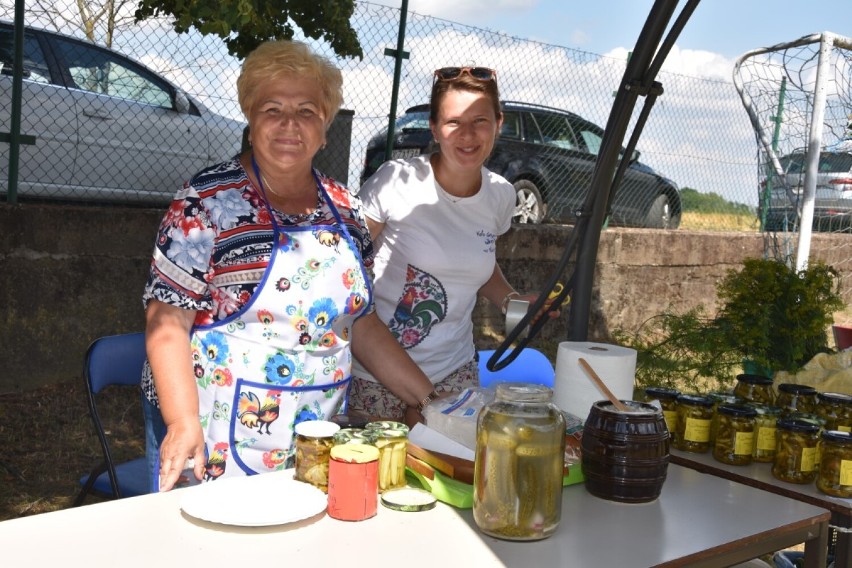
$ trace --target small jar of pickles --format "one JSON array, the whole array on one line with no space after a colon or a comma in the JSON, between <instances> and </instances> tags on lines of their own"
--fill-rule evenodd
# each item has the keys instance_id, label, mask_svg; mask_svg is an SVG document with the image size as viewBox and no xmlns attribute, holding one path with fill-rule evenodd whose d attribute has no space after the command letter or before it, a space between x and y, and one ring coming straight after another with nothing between
<instances>
[{"instance_id":1,"label":"small jar of pickles","mask_svg":"<svg viewBox=\"0 0 852 568\"><path fill-rule=\"evenodd\" d=\"M324 492L328 493L328 479L330 451L334 444L333 435L341 429L339 425L329 421L314 420L300 422L295 427L295 479L312 484Z\"/></svg>"},{"instance_id":2,"label":"small jar of pickles","mask_svg":"<svg viewBox=\"0 0 852 568\"><path fill-rule=\"evenodd\" d=\"M674 434L676 430L677 418L677 399L680 393L677 389L657 386L649 386L644 389L645 395L648 402L655 400L659 401L668 430L673 441Z\"/></svg>"},{"instance_id":3,"label":"small jar of pickles","mask_svg":"<svg viewBox=\"0 0 852 568\"><path fill-rule=\"evenodd\" d=\"M852 431L852 396L845 394L833 392L822 392L817 395L818 402L816 410L816 414L825 419L825 430L837 430L847 432Z\"/></svg>"},{"instance_id":4,"label":"small jar of pickles","mask_svg":"<svg viewBox=\"0 0 852 568\"><path fill-rule=\"evenodd\" d=\"M675 443L678 450L697 453L705 453L710 450L710 430L713 414L713 400L706 396L686 394L681 394L677 400L677 421Z\"/></svg>"},{"instance_id":5,"label":"small jar of pickles","mask_svg":"<svg viewBox=\"0 0 852 568\"><path fill-rule=\"evenodd\" d=\"M780 407L784 416L796 412L807 413L814 413L817 405L817 390L809 386L790 383L783 383L778 385L778 395L776 399L775 406Z\"/></svg>"},{"instance_id":6,"label":"small jar of pickles","mask_svg":"<svg viewBox=\"0 0 852 568\"><path fill-rule=\"evenodd\" d=\"M777 421L777 447L772 469L773 476L782 481L799 484L805 484L812 483L816 478L819 464L817 460L820 426L811 422L794 418L782 418Z\"/></svg>"},{"instance_id":7,"label":"small jar of pickles","mask_svg":"<svg viewBox=\"0 0 852 568\"><path fill-rule=\"evenodd\" d=\"M717 421L717 428L713 449L713 457L718 461L732 465L747 465L751 463L753 454L756 411L754 408L741 404L723 404L718 406L716 411Z\"/></svg>"},{"instance_id":8,"label":"small jar of pickles","mask_svg":"<svg viewBox=\"0 0 852 568\"><path fill-rule=\"evenodd\" d=\"M766 376L749 374L740 374L736 376L737 383L734 389L734 394L745 401L754 402L770 405L774 405L775 396L772 387L773 382L771 378Z\"/></svg>"},{"instance_id":9,"label":"small jar of pickles","mask_svg":"<svg viewBox=\"0 0 852 568\"><path fill-rule=\"evenodd\" d=\"M741 404L745 402L744 400L730 392L711 392L706 395L713 400L713 416L710 428L710 437L711 447L716 438L716 434L718 427L718 406L725 404Z\"/></svg>"},{"instance_id":10,"label":"small jar of pickles","mask_svg":"<svg viewBox=\"0 0 852 568\"><path fill-rule=\"evenodd\" d=\"M756 410L755 423L753 457L753 462L768 463L773 463L775 454L777 442L776 437L776 423L781 415L781 409L775 406L770 406L758 403L747 403Z\"/></svg>"},{"instance_id":11,"label":"small jar of pickles","mask_svg":"<svg viewBox=\"0 0 852 568\"><path fill-rule=\"evenodd\" d=\"M387 490L400 488L406 486L405 468L407 449L407 441L409 430L408 426L400 422L388 421L369 422L364 428L375 435L375 445L379 452L378 490L381 493Z\"/></svg>"},{"instance_id":12,"label":"small jar of pickles","mask_svg":"<svg viewBox=\"0 0 852 568\"><path fill-rule=\"evenodd\" d=\"M821 458L816 483L817 488L822 492L829 495L842 498L852 498L852 433L833 430L822 431L821 438Z\"/></svg>"}]
</instances>

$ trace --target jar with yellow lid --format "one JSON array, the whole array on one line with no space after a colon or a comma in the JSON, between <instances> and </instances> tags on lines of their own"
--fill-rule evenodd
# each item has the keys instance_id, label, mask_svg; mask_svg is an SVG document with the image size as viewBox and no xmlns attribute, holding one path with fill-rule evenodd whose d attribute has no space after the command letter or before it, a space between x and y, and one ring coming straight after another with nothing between
<instances>
[{"instance_id":1,"label":"jar with yellow lid","mask_svg":"<svg viewBox=\"0 0 852 568\"><path fill-rule=\"evenodd\" d=\"M718 461L732 465L746 465L751 464L754 444L755 418L757 414L755 409L742 404L722 404L716 409L717 423L717 430L713 448L713 457Z\"/></svg>"},{"instance_id":2,"label":"jar with yellow lid","mask_svg":"<svg viewBox=\"0 0 852 568\"><path fill-rule=\"evenodd\" d=\"M676 431L677 417L677 399L681 392L676 389L658 386L649 386L644 389L645 397L647 402L658 401L662 410L665 421L671 437L670 442L672 442Z\"/></svg>"},{"instance_id":3,"label":"jar with yellow lid","mask_svg":"<svg viewBox=\"0 0 852 568\"><path fill-rule=\"evenodd\" d=\"M749 403L747 404L756 410L755 423L755 429L753 455L753 461L763 463L773 463L775 454L777 442L776 437L776 423L781 415L781 409L774 406L770 406L758 403Z\"/></svg>"},{"instance_id":4,"label":"jar with yellow lid","mask_svg":"<svg viewBox=\"0 0 852 568\"><path fill-rule=\"evenodd\" d=\"M773 476L782 481L799 484L805 484L812 483L816 478L819 465L818 460L819 426L811 422L793 418L782 418L777 421L777 448L772 469Z\"/></svg>"},{"instance_id":5,"label":"jar with yellow lid","mask_svg":"<svg viewBox=\"0 0 852 568\"><path fill-rule=\"evenodd\" d=\"M817 396L818 401L816 410L816 414L823 418L826 422L824 426L826 430L837 430L847 432L852 431L852 396L846 394L834 392L820 392Z\"/></svg>"},{"instance_id":6,"label":"jar with yellow lid","mask_svg":"<svg viewBox=\"0 0 852 568\"><path fill-rule=\"evenodd\" d=\"M817 391L811 386L789 383L783 383L778 385L778 394L776 399L775 406L780 407L784 416L796 412L809 413L814 413L817 405Z\"/></svg>"},{"instance_id":7,"label":"jar with yellow lid","mask_svg":"<svg viewBox=\"0 0 852 568\"><path fill-rule=\"evenodd\" d=\"M380 493L390 489L403 488L407 483L405 477L405 468L409 427L403 423L391 421L369 422L364 428L376 435L375 446L379 451L378 489Z\"/></svg>"},{"instance_id":8,"label":"jar with yellow lid","mask_svg":"<svg viewBox=\"0 0 852 568\"><path fill-rule=\"evenodd\" d=\"M734 394L744 400L750 402L755 402L770 405L774 405L775 396L772 387L773 382L771 378L766 376L749 374L740 374L736 376L737 383L734 389Z\"/></svg>"},{"instance_id":9,"label":"jar with yellow lid","mask_svg":"<svg viewBox=\"0 0 852 568\"><path fill-rule=\"evenodd\" d=\"M713 400L707 396L686 394L681 394L677 400L677 421L675 443L676 448L682 451L697 453L706 453L711 449L710 439L710 430L713 414Z\"/></svg>"},{"instance_id":10,"label":"jar with yellow lid","mask_svg":"<svg viewBox=\"0 0 852 568\"><path fill-rule=\"evenodd\" d=\"M816 483L817 488L822 492L829 495L842 498L852 498L852 433L833 430L822 431L821 438L821 458Z\"/></svg>"}]
</instances>

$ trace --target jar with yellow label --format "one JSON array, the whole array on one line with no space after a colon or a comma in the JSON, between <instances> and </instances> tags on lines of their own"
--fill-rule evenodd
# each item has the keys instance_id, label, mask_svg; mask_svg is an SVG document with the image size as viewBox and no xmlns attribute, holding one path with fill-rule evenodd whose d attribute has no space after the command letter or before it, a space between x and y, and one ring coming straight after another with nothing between
<instances>
[{"instance_id":1,"label":"jar with yellow label","mask_svg":"<svg viewBox=\"0 0 852 568\"><path fill-rule=\"evenodd\" d=\"M778 385L778 395L774 404L782 409L782 415L786 415L797 412L808 413L815 413L817 402L817 390L809 386L790 383L783 383Z\"/></svg>"},{"instance_id":2,"label":"jar with yellow label","mask_svg":"<svg viewBox=\"0 0 852 568\"><path fill-rule=\"evenodd\" d=\"M710 430L713 414L713 400L707 396L682 394L677 398L677 419L675 443L678 450L696 453L705 453L710 450Z\"/></svg>"},{"instance_id":3,"label":"jar with yellow label","mask_svg":"<svg viewBox=\"0 0 852 568\"><path fill-rule=\"evenodd\" d=\"M818 401L816 413L826 421L825 426L825 430L837 430L847 432L852 431L852 396L841 393L833 392L822 392L817 395Z\"/></svg>"},{"instance_id":4,"label":"jar with yellow label","mask_svg":"<svg viewBox=\"0 0 852 568\"><path fill-rule=\"evenodd\" d=\"M770 406L758 403L749 403L747 404L756 410L754 437L753 461L763 463L773 463L776 451L776 423L781 414L781 409L774 406Z\"/></svg>"},{"instance_id":5,"label":"jar with yellow label","mask_svg":"<svg viewBox=\"0 0 852 568\"><path fill-rule=\"evenodd\" d=\"M852 497L852 433L833 430L828 430L821 433L821 456L816 485L821 492L835 497L848 498Z\"/></svg>"},{"instance_id":6,"label":"jar with yellow label","mask_svg":"<svg viewBox=\"0 0 852 568\"><path fill-rule=\"evenodd\" d=\"M817 459L820 427L810 422L793 418L782 418L777 421L777 448L772 469L773 476L782 481L799 484L805 484L812 483L816 477L819 465Z\"/></svg>"},{"instance_id":7,"label":"jar with yellow label","mask_svg":"<svg viewBox=\"0 0 852 568\"><path fill-rule=\"evenodd\" d=\"M711 447L715 440L718 427L718 406L725 404L743 404L745 401L732 393L726 392L711 392L706 395L713 400L713 417L711 421L710 432L710 437Z\"/></svg>"},{"instance_id":8,"label":"jar with yellow label","mask_svg":"<svg viewBox=\"0 0 852 568\"><path fill-rule=\"evenodd\" d=\"M667 427L671 436L670 443L673 442L674 435L676 431L677 417L677 399L680 393L677 389L655 386L645 387L646 402L650 402L655 400L659 401Z\"/></svg>"},{"instance_id":9,"label":"jar with yellow label","mask_svg":"<svg viewBox=\"0 0 852 568\"><path fill-rule=\"evenodd\" d=\"M737 383L734 389L734 394L744 400L750 402L755 402L770 405L774 405L774 393L772 389L773 380L767 376L748 374L740 374L736 376Z\"/></svg>"},{"instance_id":10,"label":"jar with yellow label","mask_svg":"<svg viewBox=\"0 0 852 568\"><path fill-rule=\"evenodd\" d=\"M716 412L718 428L713 448L713 455L716 460L731 465L746 465L751 464L754 444L755 418L757 413L754 408L740 404L723 404L718 407Z\"/></svg>"}]
</instances>

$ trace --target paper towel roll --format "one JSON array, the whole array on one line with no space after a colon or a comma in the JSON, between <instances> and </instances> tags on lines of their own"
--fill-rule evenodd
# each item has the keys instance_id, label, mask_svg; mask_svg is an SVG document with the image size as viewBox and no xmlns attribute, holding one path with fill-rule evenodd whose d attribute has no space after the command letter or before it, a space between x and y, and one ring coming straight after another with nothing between
<instances>
[{"instance_id":1,"label":"paper towel roll","mask_svg":"<svg viewBox=\"0 0 852 568\"><path fill-rule=\"evenodd\" d=\"M606 399L580 365L578 359L583 357L619 400L632 400L633 394L637 352L633 349L611 344L588 342L574 342L566 341L559 344L555 369L554 390L554 403L562 410L576 416L585 421L593 404L598 401Z\"/></svg>"}]
</instances>

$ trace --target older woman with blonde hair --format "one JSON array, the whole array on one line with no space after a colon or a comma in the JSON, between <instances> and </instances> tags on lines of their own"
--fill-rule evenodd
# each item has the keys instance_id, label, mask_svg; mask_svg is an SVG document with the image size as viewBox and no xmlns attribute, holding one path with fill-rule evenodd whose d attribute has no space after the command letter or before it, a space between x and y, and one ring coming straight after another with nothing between
<instances>
[{"instance_id":1,"label":"older woman with blonde hair","mask_svg":"<svg viewBox=\"0 0 852 568\"><path fill-rule=\"evenodd\" d=\"M358 201L342 185L311 167L313 158L326 141L326 133L342 103L342 76L335 66L297 41L276 41L263 44L246 58L237 84L240 104L249 124L250 148L230 161L209 167L196 174L179 190L159 228L145 292L147 361L142 378L147 418L162 416L158 430L148 430L149 467L159 459L159 488L166 491L175 485L188 458L194 461L194 476L201 481L287 468L293 460L293 426L304 420L327 419L339 411L350 380L354 355L396 395L414 406L432 393L432 385L374 314L366 269L373 264L373 247Z\"/></svg>"}]
</instances>

